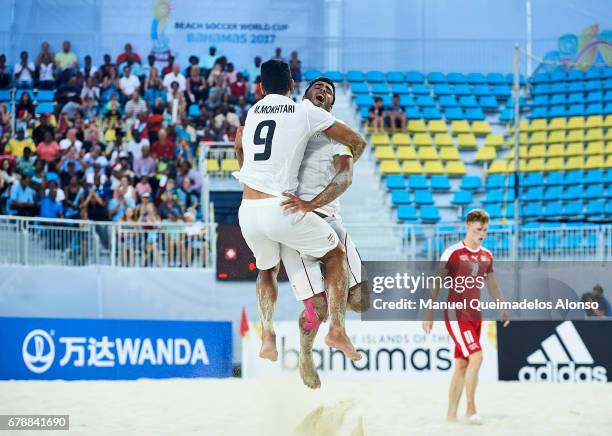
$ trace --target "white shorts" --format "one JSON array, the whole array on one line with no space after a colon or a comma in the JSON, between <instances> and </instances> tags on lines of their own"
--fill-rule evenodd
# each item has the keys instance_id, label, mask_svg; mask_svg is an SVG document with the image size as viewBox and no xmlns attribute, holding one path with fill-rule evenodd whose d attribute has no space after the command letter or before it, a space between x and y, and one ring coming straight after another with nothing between
<instances>
[{"instance_id":1,"label":"white shorts","mask_svg":"<svg viewBox=\"0 0 612 436\"><path fill-rule=\"evenodd\" d=\"M321 268L321 264L319 260L308 256L300 256L299 252L284 245L281 245L281 257L297 301L305 300L317 294L321 293L325 290L324 279ZM344 227L341 218L337 216L326 217L325 220L334 230L345 247L347 256L349 277L349 289L357 284L362 282L362 268L361 259L354 243L352 239Z\"/></svg>"},{"instance_id":2,"label":"white shorts","mask_svg":"<svg viewBox=\"0 0 612 436\"><path fill-rule=\"evenodd\" d=\"M306 256L310 256L317 259L322 257L338 245L339 238L332 228L320 217L312 212L306 214L285 212L280 204L286 198L275 197L266 199L250 200L242 200L238 215L241 230L244 238L256 259L256 266L261 270L267 270L277 265L280 261L280 255L281 243Z\"/></svg>"}]
</instances>

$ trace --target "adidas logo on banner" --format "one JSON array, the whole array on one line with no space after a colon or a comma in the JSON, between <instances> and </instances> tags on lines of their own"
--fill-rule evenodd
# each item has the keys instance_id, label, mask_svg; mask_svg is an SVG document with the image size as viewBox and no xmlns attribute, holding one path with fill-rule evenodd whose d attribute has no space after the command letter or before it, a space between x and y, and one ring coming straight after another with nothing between
<instances>
[{"instance_id":1,"label":"adidas logo on banner","mask_svg":"<svg viewBox=\"0 0 612 436\"><path fill-rule=\"evenodd\" d=\"M518 377L519 381L538 382L607 382L607 371L603 366L595 365L594 360L575 327L571 321L565 321L556 327L556 332L541 342L541 348L531 354L527 358L528 365L524 366L519 370Z\"/></svg>"}]
</instances>

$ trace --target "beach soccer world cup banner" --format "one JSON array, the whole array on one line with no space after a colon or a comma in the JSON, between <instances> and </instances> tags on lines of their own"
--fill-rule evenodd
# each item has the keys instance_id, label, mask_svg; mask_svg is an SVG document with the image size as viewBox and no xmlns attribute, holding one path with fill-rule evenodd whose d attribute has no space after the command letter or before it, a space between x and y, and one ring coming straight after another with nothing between
<instances>
[{"instance_id":1,"label":"beach soccer world cup banner","mask_svg":"<svg viewBox=\"0 0 612 436\"><path fill-rule=\"evenodd\" d=\"M432 332L427 334L421 329L421 322L378 322L346 321L346 329L355 346L363 355L362 360L355 362L349 360L338 350L330 348L323 343L329 324L323 324L316 338L313 349L314 361L321 376L329 378L378 379L400 378L405 379L439 378L450 379L454 363L454 344L447 332L443 322L435 322ZM275 363L258 357L261 341L259 323L251 323L249 333L243 342L242 363L242 374L244 378L266 377L293 374L298 377L299 333L297 321L275 323L275 329L279 356ZM480 376L480 380L497 380L496 326L494 322L483 322L481 341L484 356Z\"/></svg>"},{"instance_id":2,"label":"beach soccer world cup banner","mask_svg":"<svg viewBox=\"0 0 612 436\"><path fill-rule=\"evenodd\" d=\"M608 382L612 380L612 320L591 321L522 321L512 322L506 329L498 328L499 360L499 374L501 380L516 380L533 383L559 383Z\"/></svg>"},{"instance_id":3,"label":"beach soccer world cup banner","mask_svg":"<svg viewBox=\"0 0 612 436\"><path fill-rule=\"evenodd\" d=\"M232 341L231 322L115 320L61 319L31 318L0 318L0 347L2 354L0 361L0 379L61 379L70 380L93 379L122 379L188 377L230 377L232 373Z\"/></svg>"}]
</instances>

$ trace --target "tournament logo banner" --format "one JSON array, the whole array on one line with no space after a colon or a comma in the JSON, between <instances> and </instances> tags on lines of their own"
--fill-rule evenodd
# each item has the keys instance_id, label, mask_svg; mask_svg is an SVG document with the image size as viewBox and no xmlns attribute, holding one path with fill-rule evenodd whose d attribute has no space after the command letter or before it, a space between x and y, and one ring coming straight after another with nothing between
<instances>
[{"instance_id":1,"label":"tournament logo banner","mask_svg":"<svg viewBox=\"0 0 612 436\"><path fill-rule=\"evenodd\" d=\"M231 322L115 320L24 318L0 318L0 346L3 356L0 360L0 379L63 379L68 380L91 379L123 379L185 377L230 377L232 373L232 343Z\"/></svg>"},{"instance_id":2,"label":"tournament logo banner","mask_svg":"<svg viewBox=\"0 0 612 436\"><path fill-rule=\"evenodd\" d=\"M500 380L515 380L534 383L570 383L597 382L604 383L612 380L612 349L611 345L612 329L612 321L603 321L526 322L514 322L505 328L498 328L499 358L499 372Z\"/></svg>"}]
</instances>

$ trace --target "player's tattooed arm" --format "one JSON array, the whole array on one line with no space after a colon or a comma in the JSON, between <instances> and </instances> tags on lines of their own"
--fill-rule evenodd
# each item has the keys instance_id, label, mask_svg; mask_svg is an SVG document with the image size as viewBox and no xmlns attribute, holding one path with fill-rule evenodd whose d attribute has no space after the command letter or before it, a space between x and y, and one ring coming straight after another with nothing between
<instances>
[{"instance_id":1,"label":"player's tattooed arm","mask_svg":"<svg viewBox=\"0 0 612 436\"><path fill-rule=\"evenodd\" d=\"M337 122L324 132L334 140L351 148L355 163L360 158L364 151L367 143L363 136L343 123Z\"/></svg>"},{"instance_id":2,"label":"player's tattooed arm","mask_svg":"<svg viewBox=\"0 0 612 436\"><path fill-rule=\"evenodd\" d=\"M244 158L244 155L242 146L243 126L239 126L236 132L235 142L234 146L236 157L238 161L240 167L242 167Z\"/></svg>"},{"instance_id":3,"label":"player's tattooed arm","mask_svg":"<svg viewBox=\"0 0 612 436\"><path fill-rule=\"evenodd\" d=\"M486 282L487 286L491 295L496 302L503 302L503 297L502 292L493 272L487 273ZM500 312L501 318L503 322L504 328L508 325L510 321L510 317L508 313L505 309L501 309Z\"/></svg>"},{"instance_id":4,"label":"player's tattooed arm","mask_svg":"<svg viewBox=\"0 0 612 436\"><path fill-rule=\"evenodd\" d=\"M281 203L285 209L293 213L300 211L303 212L310 212L327 204L333 201L345 192L352 183L353 165L353 158L347 155L335 156L333 163L336 173L334 177L330 182L316 197L309 201L303 200L298 197L287 192L283 194L289 198Z\"/></svg>"}]
</instances>

